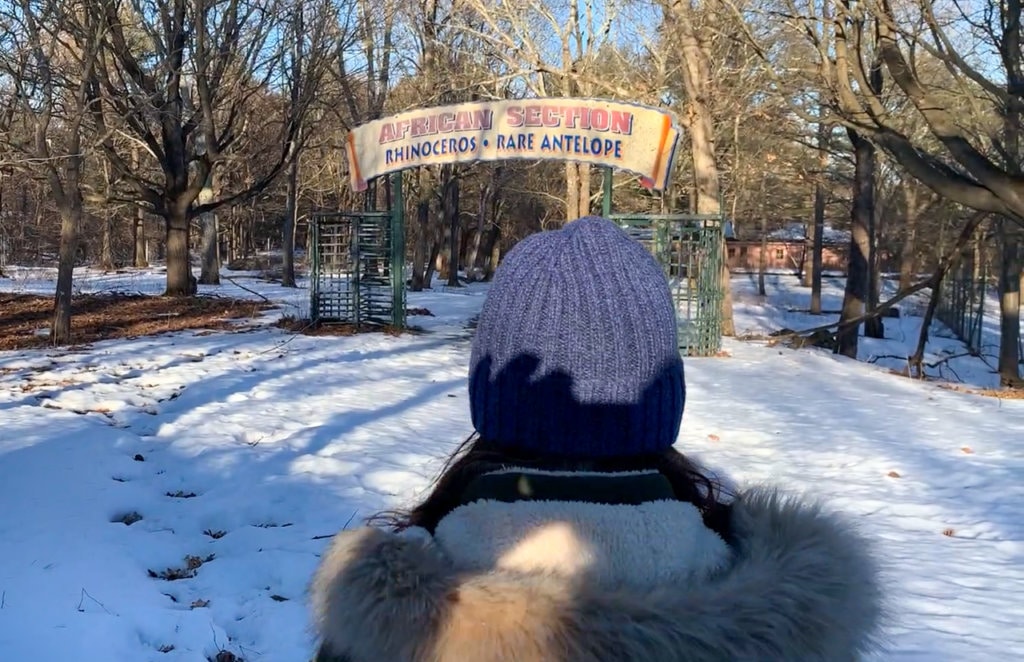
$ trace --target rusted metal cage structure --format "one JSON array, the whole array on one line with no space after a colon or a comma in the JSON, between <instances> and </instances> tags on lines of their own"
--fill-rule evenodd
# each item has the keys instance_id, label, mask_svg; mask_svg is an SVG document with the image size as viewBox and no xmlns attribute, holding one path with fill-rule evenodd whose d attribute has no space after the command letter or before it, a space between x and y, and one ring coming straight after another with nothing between
<instances>
[{"instance_id":1,"label":"rusted metal cage structure","mask_svg":"<svg viewBox=\"0 0 1024 662\"><path fill-rule=\"evenodd\" d=\"M316 213L309 218L311 269L310 301L311 319L316 323L345 323L357 326L372 325L388 325L402 329L406 323L406 298L404 274L404 232L401 226L401 218L389 211Z\"/></svg>"}]
</instances>

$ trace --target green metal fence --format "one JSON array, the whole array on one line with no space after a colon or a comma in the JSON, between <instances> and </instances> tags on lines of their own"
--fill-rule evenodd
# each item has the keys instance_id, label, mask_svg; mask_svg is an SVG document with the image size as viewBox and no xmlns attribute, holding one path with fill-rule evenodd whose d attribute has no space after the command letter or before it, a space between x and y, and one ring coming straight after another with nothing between
<instances>
[{"instance_id":1,"label":"green metal fence","mask_svg":"<svg viewBox=\"0 0 1024 662\"><path fill-rule=\"evenodd\" d=\"M676 306L681 352L688 356L713 356L721 350L722 334L722 268L724 235L723 218L717 215L638 215L613 215L612 219L627 231L632 237L646 246L664 268Z\"/></svg>"},{"instance_id":2,"label":"green metal fence","mask_svg":"<svg viewBox=\"0 0 1024 662\"><path fill-rule=\"evenodd\" d=\"M962 256L957 266L946 274L940 286L939 301L936 310L936 316L953 331L958 338L965 343L969 351L980 352L982 344L982 331L984 318L986 283L989 276L988 267L983 250L976 255L973 250L967 250Z\"/></svg>"},{"instance_id":3,"label":"green metal fence","mask_svg":"<svg viewBox=\"0 0 1024 662\"><path fill-rule=\"evenodd\" d=\"M318 323L348 323L360 326L367 324L385 324L403 328L406 322L404 266L404 238L399 219L391 212L339 212L314 214L310 219L311 291L311 319Z\"/></svg>"}]
</instances>

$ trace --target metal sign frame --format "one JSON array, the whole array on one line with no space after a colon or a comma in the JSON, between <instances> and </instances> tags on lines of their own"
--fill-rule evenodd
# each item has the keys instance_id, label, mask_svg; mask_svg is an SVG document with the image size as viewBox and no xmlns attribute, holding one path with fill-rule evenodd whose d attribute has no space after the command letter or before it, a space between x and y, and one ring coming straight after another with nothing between
<instances>
[{"instance_id":1,"label":"metal sign frame","mask_svg":"<svg viewBox=\"0 0 1024 662\"><path fill-rule=\"evenodd\" d=\"M405 240L403 172L410 168L439 163L464 163L521 158L584 162L603 169L602 214L631 229L644 228L651 230L651 248L671 282L680 323L680 350L689 355L713 355L721 349L721 312L724 215L652 214L613 214L613 174L615 169L640 175L643 186L661 191L666 186L677 147L679 128L667 110L606 100L561 98L482 102L416 110L370 122L355 128L348 136L349 167L353 190L371 192L373 180L390 176L391 210L335 213L355 219L389 219L390 324L398 329L406 326ZM634 120L645 126L655 121L661 131L624 131L625 123L619 122L619 136L612 136L612 126L605 127L604 139L621 136L624 141L616 149L637 151L618 161L608 155L595 159L593 155L576 158L562 154L534 155L532 144L542 140L553 140L559 131L565 139L596 140L593 112L603 108L604 112L635 113ZM310 246L314 254L310 305L315 321L326 293L321 288L322 265L319 261L319 237ZM359 268L353 272L355 304L351 321L358 325L373 320L365 319L360 300ZM428 155L414 150L411 140L442 141L453 149L442 156L432 146ZM507 150L496 156L492 152L498 136L492 134L498 127L504 131L502 142L524 148L519 152ZM525 110L515 110L514 104L537 106L533 123ZM509 131L509 119L521 111L519 127ZM653 158L642 157L643 169L634 164L649 148ZM461 149L462 142L475 145L476 154ZM583 126L583 111L590 113L587 126ZM401 150L402 163L395 163L396 150ZM390 150L383 156L375 150Z\"/></svg>"}]
</instances>

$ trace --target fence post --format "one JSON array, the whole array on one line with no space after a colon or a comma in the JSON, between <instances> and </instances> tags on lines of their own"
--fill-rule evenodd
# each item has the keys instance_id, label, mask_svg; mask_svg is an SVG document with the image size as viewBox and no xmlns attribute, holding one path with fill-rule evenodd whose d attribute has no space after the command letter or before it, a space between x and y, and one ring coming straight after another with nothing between
<instances>
[{"instance_id":1,"label":"fence post","mask_svg":"<svg viewBox=\"0 0 1024 662\"><path fill-rule=\"evenodd\" d=\"M404 328L406 323L405 278L404 280L405 252L404 211L404 200L402 170L392 175L392 203L391 214L390 269L392 292L392 325L397 328Z\"/></svg>"}]
</instances>

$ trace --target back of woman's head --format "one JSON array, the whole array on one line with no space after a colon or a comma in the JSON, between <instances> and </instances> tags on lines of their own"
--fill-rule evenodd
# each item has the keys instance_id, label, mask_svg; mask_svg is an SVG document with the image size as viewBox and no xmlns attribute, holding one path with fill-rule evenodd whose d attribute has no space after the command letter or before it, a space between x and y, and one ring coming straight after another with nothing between
<instances>
[{"instance_id":1,"label":"back of woman's head","mask_svg":"<svg viewBox=\"0 0 1024 662\"><path fill-rule=\"evenodd\" d=\"M497 271L481 313L473 341L469 380L471 414L474 428L491 446L515 453L536 452L544 455L586 459L658 453L674 444L678 435L685 402L684 370L679 351L675 305L664 272L648 251L609 220L590 217L568 223L563 229L531 235L513 248Z\"/></svg>"},{"instance_id":2,"label":"back of woman's head","mask_svg":"<svg viewBox=\"0 0 1024 662\"><path fill-rule=\"evenodd\" d=\"M654 470L669 478L675 498L695 504L712 526L721 512L718 486L675 449L685 402L684 370L679 351L675 305L664 272L648 251L608 219L589 217L570 222L561 230L539 233L519 242L499 267L480 316L473 341L469 380L471 415L476 434L451 457L429 497L410 512L392 519L396 526L420 525L430 530L459 503L468 486L479 476L509 467L567 471L616 472Z\"/></svg>"}]
</instances>

